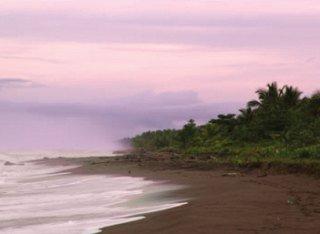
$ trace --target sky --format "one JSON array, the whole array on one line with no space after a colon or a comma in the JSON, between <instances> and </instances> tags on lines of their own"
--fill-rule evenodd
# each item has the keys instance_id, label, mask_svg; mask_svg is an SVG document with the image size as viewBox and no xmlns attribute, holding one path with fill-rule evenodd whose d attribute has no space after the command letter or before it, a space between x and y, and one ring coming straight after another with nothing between
<instances>
[{"instance_id":1,"label":"sky","mask_svg":"<svg viewBox=\"0 0 320 234\"><path fill-rule=\"evenodd\" d=\"M1 0L0 17L0 149L38 149L42 148L101 149L111 147L113 141L149 129L180 127L190 117L201 123L208 121L218 113L234 112L248 100L255 97L254 91L272 81L299 86L307 95L318 88L320 59L320 1L313 0L152 0Z\"/></svg>"}]
</instances>

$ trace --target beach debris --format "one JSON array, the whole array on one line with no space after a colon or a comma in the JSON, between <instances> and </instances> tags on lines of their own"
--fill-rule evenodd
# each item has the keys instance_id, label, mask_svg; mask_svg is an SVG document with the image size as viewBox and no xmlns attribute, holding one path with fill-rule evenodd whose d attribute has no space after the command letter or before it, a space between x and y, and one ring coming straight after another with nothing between
<instances>
[{"instance_id":1,"label":"beach debris","mask_svg":"<svg viewBox=\"0 0 320 234\"><path fill-rule=\"evenodd\" d=\"M267 172L263 171L259 171L257 177L264 177L268 176Z\"/></svg>"},{"instance_id":2,"label":"beach debris","mask_svg":"<svg viewBox=\"0 0 320 234\"><path fill-rule=\"evenodd\" d=\"M222 176L227 177L234 177L239 176L242 174L235 172L229 172L231 173L226 173L222 174Z\"/></svg>"},{"instance_id":3,"label":"beach debris","mask_svg":"<svg viewBox=\"0 0 320 234\"><path fill-rule=\"evenodd\" d=\"M295 197L291 196L289 196L287 200L287 202L289 205L293 205L297 203L297 199Z\"/></svg>"}]
</instances>

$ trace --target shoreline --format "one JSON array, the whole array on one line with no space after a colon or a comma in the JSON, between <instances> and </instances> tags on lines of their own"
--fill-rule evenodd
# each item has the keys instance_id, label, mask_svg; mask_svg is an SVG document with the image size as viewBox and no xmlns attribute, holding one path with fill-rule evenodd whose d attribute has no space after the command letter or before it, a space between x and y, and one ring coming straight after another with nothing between
<instances>
[{"instance_id":1,"label":"shoreline","mask_svg":"<svg viewBox=\"0 0 320 234\"><path fill-rule=\"evenodd\" d=\"M156 181L166 181L175 184L188 186L186 188L173 192L170 196L189 198L187 205L167 210L144 215L146 219L104 228L100 233L170 233L209 233L232 233L320 233L320 180L305 175L283 174L270 174L261 176L258 171L245 172L228 168L218 168L211 170L189 169L178 167L160 161L133 159L124 156L118 157L82 158L72 159L50 159L45 161L58 164L76 163L82 166L72 171L72 173L101 174L144 177L146 179Z\"/></svg>"}]
</instances>

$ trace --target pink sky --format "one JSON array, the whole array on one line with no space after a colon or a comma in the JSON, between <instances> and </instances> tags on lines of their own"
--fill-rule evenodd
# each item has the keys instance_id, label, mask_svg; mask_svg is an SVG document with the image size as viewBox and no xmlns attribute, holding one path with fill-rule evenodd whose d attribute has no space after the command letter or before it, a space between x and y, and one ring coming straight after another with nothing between
<instances>
[{"instance_id":1,"label":"pink sky","mask_svg":"<svg viewBox=\"0 0 320 234\"><path fill-rule=\"evenodd\" d=\"M119 104L133 97L143 97L157 100L163 93L171 95L175 98L182 95L181 101L190 98L197 103L206 104L244 102L254 97L254 90L272 81L296 85L308 93L318 88L319 79L320 27L320 4L318 0L221 0L217 1L201 0L194 1L186 0L119 0L115 1L95 0L55 0L2 0L0 10L0 97L2 102L54 103L81 103L86 105ZM143 102L144 98L137 99Z\"/></svg>"},{"instance_id":2,"label":"pink sky","mask_svg":"<svg viewBox=\"0 0 320 234\"><path fill-rule=\"evenodd\" d=\"M196 1L179 0L175 1L135 1L131 0L111 1L98 0L90 1L38 1L7 0L1 2L0 63L0 78L17 78L29 80L41 85L31 90L20 87L8 88L1 93L3 98L52 100L61 99L79 101L102 101L107 98L131 95L147 91L159 92L189 90L196 91L205 102L237 101L240 94L244 101L252 95L252 91L270 81L277 80L282 83L289 83L301 86L304 90L311 91L317 83L319 62L318 58L320 33L320 3L316 1L258 1L254 0ZM56 91L69 90L65 95L56 95ZM83 94L79 98L78 91Z\"/></svg>"}]
</instances>

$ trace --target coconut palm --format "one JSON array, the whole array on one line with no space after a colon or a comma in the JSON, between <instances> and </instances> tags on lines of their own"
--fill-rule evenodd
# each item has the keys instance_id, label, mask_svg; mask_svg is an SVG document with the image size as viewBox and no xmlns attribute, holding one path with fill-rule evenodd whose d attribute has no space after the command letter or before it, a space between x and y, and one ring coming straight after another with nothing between
<instances>
[{"instance_id":1,"label":"coconut palm","mask_svg":"<svg viewBox=\"0 0 320 234\"><path fill-rule=\"evenodd\" d=\"M300 98L302 93L299 89L292 86L288 86L286 85L281 88L278 88L278 86L276 82L272 82L274 83L268 84L266 89L259 89L255 92L258 94L258 100L253 100L248 102L247 106L250 108L268 107L269 108L273 106L274 107L277 105L282 104L281 108L290 108L295 106L300 102Z\"/></svg>"},{"instance_id":2,"label":"coconut palm","mask_svg":"<svg viewBox=\"0 0 320 234\"><path fill-rule=\"evenodd\" d=\"M283 106L283 107L288 108L294 107L294 106L298 105L301 100L300 98L302 93L298 88L294 88L293 86L286 86L288 85L284 86L282 90L283 90L282 94L281 99Z\"/></svg>"},{"instance_id":3,"label":"coconut palm","mask_svg":"<svg viewBox=\"0 0 320 234\"><path fill-rule=\"evenodd\" d=\"M258 100L253 100L248 102L247 105L248 108L256 108L263 107L267 105L278 103L283 93L283 89L279 89L277 83L275 82L272 83L267 85L267 88L265 89L262 88L257 90L256 92L258 95Z\"/></svg>"}]
</instances>

